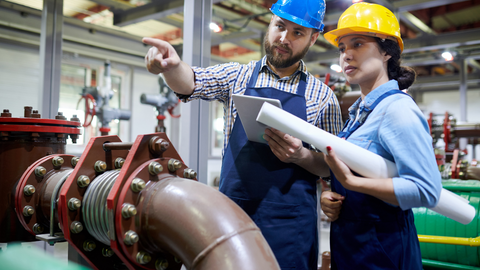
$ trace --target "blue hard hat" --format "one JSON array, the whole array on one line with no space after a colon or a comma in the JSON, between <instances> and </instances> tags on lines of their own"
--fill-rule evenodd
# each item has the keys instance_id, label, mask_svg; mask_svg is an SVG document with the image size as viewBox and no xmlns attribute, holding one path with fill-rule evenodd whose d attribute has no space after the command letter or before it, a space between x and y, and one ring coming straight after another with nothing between
<instances>
[{"instance_id":1,"label":"blue hard hat","mask_svg":"<svg viewBox=\"0 0 480 270\"><path fill-rule=\"evenodd\" d=\"M284 19L288 20L304 27L313 28L317 30L322 31L324 27L323 20L325 13L325 0L278 0L277 3L273 4L270 10L276 15Z\"/></svg>"}]
</instances>

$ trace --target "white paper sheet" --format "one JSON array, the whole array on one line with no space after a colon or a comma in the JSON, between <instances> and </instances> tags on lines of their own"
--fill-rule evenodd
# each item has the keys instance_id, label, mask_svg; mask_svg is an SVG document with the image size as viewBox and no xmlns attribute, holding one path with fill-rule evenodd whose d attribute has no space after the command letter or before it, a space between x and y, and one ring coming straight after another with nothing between
<instances>
[{"instance_id":1,"label":"white paper sheet","mask_svg":"<svg viewBox=\"0 0 480 270\"><path fill-rule=\"evenodd\" d=\"M390 178L398 176L398 172L394 163L378 155L320 129L293 115L268 103L264 103L257 117L257 121L300 139L314 146L321 151L326 153L326 147L331 146L335 151L337 156L354 171L363 176L371 178ZM438 203L432 210L440 214L450 218L463 224L467 224L471 222L475 216L475 208L469 204L467 200L443 188Z\"/></svg>"}]
</instances>

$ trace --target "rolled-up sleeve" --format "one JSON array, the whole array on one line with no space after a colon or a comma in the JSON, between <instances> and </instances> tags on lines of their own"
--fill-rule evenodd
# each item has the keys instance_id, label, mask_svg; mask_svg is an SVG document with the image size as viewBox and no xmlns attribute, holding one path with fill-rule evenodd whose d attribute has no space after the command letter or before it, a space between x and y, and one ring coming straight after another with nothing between
<instances>
[{"instance_id":1,"label":"rolled-up sleeve","mask_svg":"<svg viewBox=\"0 0 480 270\"><path fill-rule=\"evenodd\" d=\"M437 204L441 190L441 176L437 166L432 144L432 140L427 121L415 103L409 97L403 97L392 103L386 111L379 129L379 140L383 147L394 157L399 176L393 178L394 191L400 207L405 210L415 207L433 207Z\"/></svg>"},{"instance_id":2,"label":"rolled-up sleeve","mask_svg":"<svg viewBox=\"0 0 480 270\"><path fill-rule=\"evenodd\" d=\"M218 100L227 101L229 94L229 92L233 87L236 81L238 74L242 67L239 63L233 63L221 64L205 68L197 67L192 67L195 77L195 87L193 93L188 96L176 94L183 102L187 102L198 99L207 100Z\"/></svg>"}]
</instances>

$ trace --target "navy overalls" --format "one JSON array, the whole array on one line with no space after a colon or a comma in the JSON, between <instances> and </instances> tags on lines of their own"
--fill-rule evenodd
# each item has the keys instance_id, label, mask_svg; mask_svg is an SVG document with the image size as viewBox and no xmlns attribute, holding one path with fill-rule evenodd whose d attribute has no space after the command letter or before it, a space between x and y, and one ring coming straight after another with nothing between
<instances>
[{"instance_id":1,"label":"navy overalls","mask_svg":"<svg viewBox=\"0 0 480 270\"><path fill-rule=\"evenodd\" d=\"M331 261L331 269L366 269L370 270L401 269L409 270L422 269L421 256L412 210L403 211L400 207L394 206L372 196L345 189L332 173L332 191L345 196L339 218L331 223L330 242L332 260ZM385 98L394 94L406 94L398 90L391 90L381 96L368 108L362 108L358 121L347 121L344 130L338 136L346 139L363 124L371 111Z\"/></svg>"},{"instance_id":2,"label":"navy overalls","mask_svg":"<svg viewBox=\"0 0 480 270\"><path fill-rule=\"evenodd\" d=\"M316 189L316 182L318 177L308 172L297 165L280 161L273 153L267 144L248 141L239 117L237 117L223 158L220 185L219 190L239 205L252 219L260 229L273 251L279 264L282 269L317 269L318 248ZM306 75L302 72L296 95L269 87L255 88L255 84L261 67L261 61L258 61L247 86L245 95L275 98L281 101L283 109L306 121L306 103L305 99Z\"/></svg>"}]
</instances>

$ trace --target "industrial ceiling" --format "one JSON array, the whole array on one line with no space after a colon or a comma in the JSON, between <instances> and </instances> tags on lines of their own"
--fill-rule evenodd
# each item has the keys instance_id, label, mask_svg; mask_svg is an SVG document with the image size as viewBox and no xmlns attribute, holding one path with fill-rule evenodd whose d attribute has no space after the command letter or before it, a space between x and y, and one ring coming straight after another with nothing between
<instances>
[{"instance_id":1,"label":"industrial ceiling","mask_svg":"<svg viewBox=\"0 0 480 270\"><path fill-rule=\"evenodd\" d=\"M402 37L405 44L403 64L414 67L418 75L417 83L411 88L418 91L437 91L458 89L459 77L464 75L469 88L480 86L480 0L374 0L369 2L380 4L392 10L400 20ZM183 20L184 0L64 0L64 16L101 27L110 28L139 38L145 36L156 37L166 40L181 51L183 40ZM212 20L224 29L218 33L212 33L211 63L218 63L234 61L244 63L262 58L261 44L271 16L269 9L276 0L230 0L226 1L212 0ZM336 48L331 45L320 35L317 41L304 59L311 73L322 76L330 72L341 77L329 68L331 64L338 62L338 54ZM341 13L352 4L352 0L326 0L325 32L334 29ZM2 0L13 5L24 6L37 10L42 10L42 1L34 0ZM444 51L451 51L455 60L447 61L441 56Z\"/></svg>"}]
</instances>

